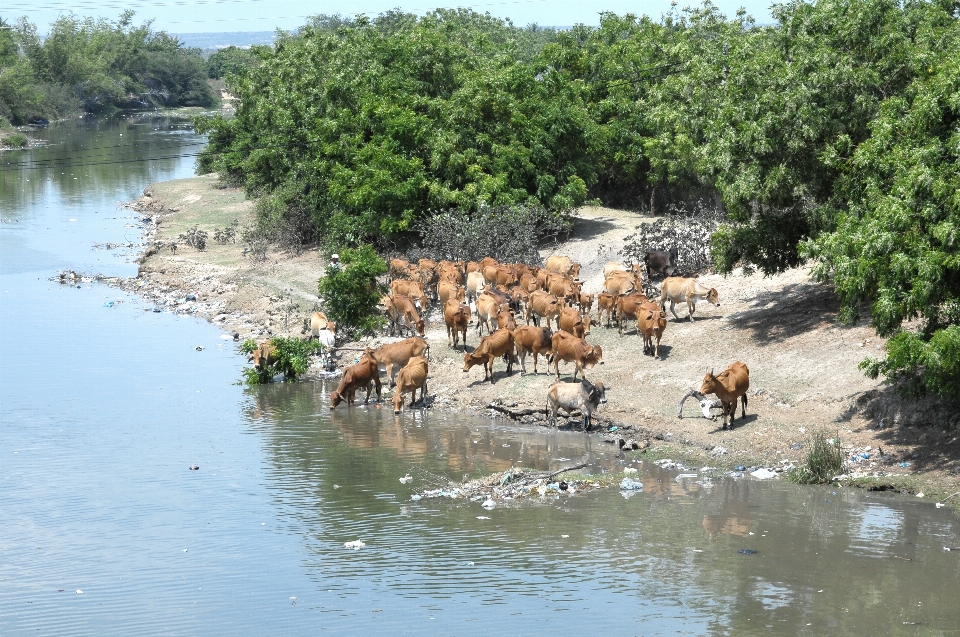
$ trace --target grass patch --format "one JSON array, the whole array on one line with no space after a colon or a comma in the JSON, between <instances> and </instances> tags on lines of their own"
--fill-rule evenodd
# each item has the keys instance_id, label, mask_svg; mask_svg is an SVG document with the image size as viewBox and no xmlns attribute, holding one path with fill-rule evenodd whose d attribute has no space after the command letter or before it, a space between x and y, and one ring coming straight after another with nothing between
<instances>
[{"instance_id":1,"label":"grass patch","mask_svg":"<svg viewBox=\"0 0 960 637\"><path fill-rule=\"evenodd\" d=\"M286 380L293 380L307 371L311 356L321 353L324 348L323 344L316 340L310 339L304 340L286 337L275 337L269 340L269 344L273 347L273 351L269 356L267 364L258 369L253 367L244 369L243 374L246 385L257 385L269 383L277 374L282 374ZM251 354L260 346L254 339L248 339L239 346L242 353Z\"/></svg>"},{"instance_id":2,"label":"grass patch","mask_svg":"<svg viewBox=\"0 0 960 637\"><path fill-rule=\"evenodd\" d=\"M822 484L832 482L834 477L843 473L843 463L844 455L841 449L839 435L829 440L823 430L818 430L813 433L810 449L803 464L789 474L788 479L796 484Z\"/></svg>"},{"instance_id":3,"label":"grass patch","mask_svg":"<svg viewBox=\"0 0 960 637\"><path fill-rule=\"evenodd\" d=\"M4 146L11 148L26 148L29 144L29 139L22 133L16 133L3 138L0 141Z\"/></svg>"}]
</instances>

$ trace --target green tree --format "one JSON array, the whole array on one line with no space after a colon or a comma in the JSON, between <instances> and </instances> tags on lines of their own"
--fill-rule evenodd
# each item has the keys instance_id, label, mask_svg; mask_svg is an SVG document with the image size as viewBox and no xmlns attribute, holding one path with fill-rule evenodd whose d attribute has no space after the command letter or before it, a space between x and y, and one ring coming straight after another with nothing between
<instances>
[{"instance_id":1,"label":"green tree","mask_svg":"<svg viewBox=\"0 0 960 637\"><path fill-rule=\"evenodd\" d=\"M378 310L379 300L386 290L376 279L387 272L387 265L370 245L362 245L357 248L345 248L340 253L341 267L328 267L324 277L319 280L318 293L324 299L327 315L337 323L338 329L343 328L355 330L360 334L372 334L383 326L384 320Z\"/></svg>"},{"instance_id":2,"label":"green tree","mask_svg":"<svg viewBox=\"0 0 960 637\"><path fill-rule=\"evenodd\" d=\"M210 56L207 61L208 73L208 77L216 79L224 78L229 75L236 75L249 66L256 63L257 58L255 54L252 50L234 46L230 46L217 51Z\"/></svg>"}]
</instances>

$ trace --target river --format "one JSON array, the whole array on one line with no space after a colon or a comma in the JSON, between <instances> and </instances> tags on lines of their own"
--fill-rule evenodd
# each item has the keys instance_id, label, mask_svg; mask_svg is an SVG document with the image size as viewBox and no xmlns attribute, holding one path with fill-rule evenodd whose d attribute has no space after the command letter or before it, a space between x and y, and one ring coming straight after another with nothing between
<instances>
[{"instance_id":1,"label":"river","mask_svg":"<svg viewBox=\"0 0 960 637\"><path fill-rule=\"evenodd\" d=\"M50 281L62 268L119 277L137 274L131 257L141 236L135 217L115 204L136 198L150 182L190 176L201 141L182 117L130 114L56 124L35 135L43 146L0 155L0 318L5 339L0 379L0 635L267 635L380 633L386 635L825 635L960 635L960 549L960 520L955 512L911 497L738 478L705 482L618 457L595 436L524 428L434 411L394 414L368 406L327 411L329 386L307 382L250 389L237 384L245 361L215 326L191 317L155 312L137 298L100 284L63 285ZM627 498L615 490L545 497L542 501L484 510L478 503L447 499L411 501L416 485L398 481L415 465L457 480L519 464L544 470L580 461L598 473L636 466L646 489ZM360 539L366 546L348 551L343 543Z\"/></svg>"}]
</instances>

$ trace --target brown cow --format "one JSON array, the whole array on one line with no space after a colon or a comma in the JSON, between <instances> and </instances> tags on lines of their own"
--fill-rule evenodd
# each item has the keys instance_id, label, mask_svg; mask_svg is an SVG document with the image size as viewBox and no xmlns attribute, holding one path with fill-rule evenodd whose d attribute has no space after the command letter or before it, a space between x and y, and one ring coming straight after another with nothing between
<instances>
[{"instance_id":1,"label":"brown cow","mask_svg":"<svg viewBox=\"0 0 960 637\"><path fill-rule=\"evenodd\" d=\"M460 333L463 335L464 351L466 350L467 332L471 314L469 306L456 299L449 299L444 307L444 318L447 328L449 344L455 349L459 343Z\"/></svg>"},{"instance_id":2,"label":"brown cow","mask_svg":"<svg viewBox=\"0 0 960 637\"><path fill-rule=\"evenodd\" d=\"M570 276L575 279L579 277L581 265L572 261L569 257L555 255L547 258L545 264L545 269Z\"/></svg>"},{"instance_id":3,"label":"brown cow","mask_svg":"<svg viewBox=\"0 0 960 637\"><path fill-rule=\"evenodd\" d=\"M594 298L594 294L588 294L581 291L576 301L581 313L585 315L589 316L592 310Z\"/></svg>"},{"instance_id":4,"label":"brown cow","mask_svg":"<svg viewBox=\"0 0 960 637\"><path fill-rule=\"evenodd\" d=\"M640 316L642 312L641 308L644 303L648 302L647 297L641 293L637 292L632 293L618 297L616 302L617 314L619 318L619 335L622 337L625 324L628 318L637 319L637 334L640 335L639 324Z\"/></svg>"},{"instance_id":5,"label":"brown cow","mask_svg":"<svg viewBox=\"0 0 960 637\"><path fill-rule=\"evenodd\" d=\"M483 363L485 375L484 380L490 379L491 383L494 383L493 365L495 358L503 356L507 356L507 375L512 374L512 369L514 350L514 341L512 331L505 329L500 329L493 333L482 338L480 342L473 352L465 354L463 372L467 372L475 365Z\"/></svg>"},{"instance_id":6,"label":"brown cow","mask_svg":"<svg viewBox=\"0 0 960 637\"><path fill-rule=\"evenodd\" d=\"M276 348L268 339L260 343L251 353L248 357L248 361L252 361L255 369L262 370L272 363L276 362L275 358Z\"/></svg>"},{"instance_id":7,"label":"brown cow","mask_svg":"<svg viewBox=\"0 0 960 637\"><path fill-rule=\"evenodd\" d=\"M375 350L367 348L367 353L380 365L384 367L387 374L388 385L392 387L394 383L393 372L394 367L401 367L407 364L413 356L424 356L429 358L429 344L423 338L413 337L398 342L382 345Z\"/></svg>"},{"instance_id":8,"label":"brown cow","mask_svg":"<svg viewBox=\"0 0 960 637\"><path fill-rule=\"evenodd\" d=\"M557 297L542 291L531 292L526 319L528 325L530 322L530 317L533 316L535 325L539 325L539 318L546 318L546 327L550 327L550 322L552 318L556 317L557 321L557 329L559 329L559 316L562 309L565 305Z\"/></svg>"},{"instance_id":9,"label":"brown cow","mask_svg":"<svg viewBox=\"0 0 960 637\"><path fill-rule=\"evenodd\" d=\"M585 369L589 369L598 364L603 364L601 347L588 345L585 340L573 336L565 332L559 331L552 334L552 357L555 368L556 378L560 379L559 368L560 359L566 362L574 362L576 366L573 377L575 381L578 371L585 380Z\"/></svg>"},{"instance_id":10,"label":"brown cow","mask_svg":"<svg viewBox=\"0 0 960 637\"><path fill-rule=\"evenodd\" d=\"M419 302L421 311L428 309L428 300L424 292L424 289L421 283L417 281L411 281L399 279L391 282L390 287L394 296L399 295L407 296Z\"/></svg>"},{"instance_id":11,"label":"brown cow","mask_svg":"<svg viewBox=\"0 0 960 637\"><path fill-rule=\"evenodd\" d=\"M423 337L425 333L425 322L420 316L412 300L408 297L401 295L394 295L391 299L398 316L396 322L399 328L399 319L402 317L406 323L411 333L415 330L419 336Z\"/></svg>"},{"instance_id":12,"label":"brown cow","mask_svg":"<svg viewBox=\"0 0 960 637\"><path fill-rule=\"evenodd\" d=\"M501 305L500 311L497 317L498 330L503 329L513 330L517 328L517 324L515 318L515 313L506 306Z\"/></svg>"},{"instance_id":13,"label":"brown cow","mask_svg":"<svg viewBox=\"0 0 960 637\"><path fill-rule=\"evenodd\" d=\"M410 408L416 403L416 391L420 388L420 399L423 404L427 391L427 377L429 369L428 361L423 357L417 356L412 358L397 374L395 391L392 401L395 414L399 414L402 407L404 393L411 392Z\"/></svg>"},{"instance_id":14,"label":"brown cow","mask_svg":"<svg viewBox=\"0 0 960 637\"><path fill-rule=\"evenodd\" d=\"M642 281L637 277L632 277L628 275L617 274L615 273L604 280L604 288L605 292L617 295L629 294L631 292L641 289L641 285Z\"/></svg>"},{"instance_id":15,"label":"brown cow","mask_svg":"<svg viewBox=\"0 0 960 637\"><path fill-rule=\"evenodd\" d=\"M327 325L328 321L327 316L322 312L316 311L311 314L309 321L311 337L316 337L319 335L319 331L323 329L327 329Z\"/></svg>"},{"instance_id":16,"label":"brown cow","mask_svg":"<svg viewBox=\"0 0 960 637\"><path fill-rule=\"evenodd\" d=\"M642 333L644 341L644 353L649 353L658 359L659 355L659 344L667 324L666 313L655 303L649 301L642 304L640 310L640 315L638 319L638 332ZM654 338L656 339L656 344L652 343Z\"/></svg>"},{"instance_id":17,"label":"brown cow","mask_svg":"<svg viewBox=\"0 0 960 637\"><path fill-rule=\"evenodd\" d=\"M551 294L560 298L564 298L573 303L578 298L581 291L581 284L567 277L551 277L548 283L548 287L547 291Z\"/></svg>"},{"instance_id":18,"label":"brown cow","mask_svg":"<svg viewBox=\"0 0 960 637\"><path fill-rule=\"evenodd\" d=\"M476 304L478 336L482 334L483 325L486 324L489 334L495 330L494 325L497 321L497 317L500 312L501 306L501 301L494 295L488 292L483 292L477 299Z\"/></svg>"},{"instance_id":19,"label":"brown cow","mask_svg":"<svg viewBox=\"0 0 960 637\"><path fill-rule=\"evenodd\" d=\"M442 307L446 305L447 300L451 299L455 299L463 302L465 298L465 288L452 281L447 280L445 281L440 281L438 287L438 299Z\"/></svg>"},{"instance_id":20,"label":"brown cow","mask_svg":"<svg viewBox=\"0 0 960 637\"><path fill-rule=\"evenodd\" d=\"M559 325L559 329L582 339L589 332L590 328L590 319L589 315L582 316L574 309L570 307L564 307L561 311L558 321Z\"/></svg>"},{"instance_id":21,"label":"brown cow","mask_svg":"<svg viewBox=\"0 0 960 637\"><path fill-rule=\"evenodd\" d=\"M704 377L700 391L702 395L715 394L720 400L723 407L723 429L727 429L727 415L730 414L730 425L732 429L735 414L737 399L740 398L742 403L742 412L741 417L745 418L745 411L748 401L746 394L749 388L749 370L746 364L738 361L730 364L726 370L715 377L712 370L708 371Z\"/></svg>"},{"instance_id":22,"label":"brown cow","mask_svg":"<svg viewBox=\"0 0 960 637\"><path fill-rule=\"evenodd\" d=\"M528 293L529 293L541 288L537 280L537 275L529 273L525 273L521 275L519 285Z\"/></svg>"},{"instance_id":23,"label":"brown cow","mask_svg":"<svg viewBox=\"0 0 960 637\"><path fill-rule=\"evenodd\" d=\"M694 320L693 314L696 308L697 299L703 299L719 308L719 299L717 289L700 285L695 278L669 277L663 281L661 297L661 307L666 310L666 302L669 298L671 311L679 322L679 317L675 311L675 304L683 300L687 302L690 321Z\"/></svg>"},{"instance_id":24,"label":"brown cow","mask_svg":"<svg viewBox=\"0 0 960 637\"><path fill-rule=\"evenodd\" d=\"M331 395L330 410L335 409L343 400L347 401L348 406L354 404L356 390L360 388L366 388L366 396L365 403L369 402L371 382L375 383L378 403L381 397L381 385L377 363L367 352L357 363L348 367L344 370L342 379L337 389Z\"/></svg>"},{"instance_id":25,"label":"brown cow","mask_svg":"<svg viewBox=\"0 0 960 637\"><path fill-rule=\"evenodd\" d=\"M552 350L552 332L549 327L521 326L513 330L515 349L521 365L521 375L526 374L525 365L525 357L528 352L533 355L534 374L538 373L537 364L538 356L542 355L546 358Z\"/></svg>"},{"instance_id":26,"label":"brown cow","mask_svg":"<svg viewBox=\"0 0 960 637\"><path fill-rule=\"evenodd\" d=\"M611 319L616 320L619 324L619 318L616 313L618 296L607 292L597 294L598 314L597 320L599 325L602 321L603 315L605 311L607 317L606 324L607 328L611 327Z\"/></svg>"}]
</instances>

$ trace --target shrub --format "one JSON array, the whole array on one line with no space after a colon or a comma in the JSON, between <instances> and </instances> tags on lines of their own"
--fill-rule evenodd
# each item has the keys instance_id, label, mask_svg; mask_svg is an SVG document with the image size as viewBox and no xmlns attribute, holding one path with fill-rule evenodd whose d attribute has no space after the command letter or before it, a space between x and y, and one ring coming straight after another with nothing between
<instances>
[{"instance_id":1,"label":"shrub","mask_svg":"<svg viewBox=\"0 0 960 637\"><path fill-rule=\"evenodd\" d=\"M835 476L842 473L844 457L840 445L839 435L829 440L823 430L813 432L811 446L803 465L797 468L790 474L789 479L797 484L819 484L830 483Z\"/></svg>"},{"instance_id":2,"label":"shrub","mask_svg":"<svg viewBox=\"0 0 960 637\"><path fill-rule=\"evenodd\" d=\"M25 148L30 144L28 139L23 133L16 133L0 140L4 146L11 148Z\"/></svg>"},{"instance_id":3,"label":"shrub","mask_svg":"<svg viewBox=\"0 0 960 637\"><path fill-rule=\"evenodd\" d=\"M517 262L541 264L538 248L544 240L553 239L570 232L571 222L568 216L548 210L541 206L497 206L482 208L474 212L456 209L439 213L422 221L417 229L421 237L422 248L411 251L410 256L454 260L478 260L489 256L506 263Z\"/></svg>"},{"instance_id":4,"label":"shrub","mask_svg":"<svg viewBox=\"0 0 960 637\"><path fill-rule=\"evenodd\" d=\"M186 233L179 235L178 239L190 246L195 248L199 251L204 251L206 247L206 243L208 238L208 234L205 230L200 230L198 226L195 226Z\"/></svg>"},{"instance_id":5,"label":"shrub","mask_svg":"<svg viewBox=\"0 0 960 637\"><path fill-rule=\"evenodd\" d=\"M341 268L328 267L325 276L318 282L318 294L325 299L326 312L330 319L336 322L339 328L356 331L360 335L372 334L383 327L385 320L379 313L378 305L385 288L376 278L387 272L387 266L370 245L363 245L358 248L346 248L340 252Z\"/></svg>"},{"instance_id":6,"label":"shrub","mask_svg":"<svg viewBox=\"0 0 960 637\"><path fill-rule=\"evenodd\" d=\"M641 223L637 228L637 232L624 238L625 244L620 254L632 262L642 263L646 252L657 250L668 250L674 247L678 249L678 271L688 276L698 273L710 267L711 263L710 244L712 235L718 227L723 217L721 212L715 209L706 201L700 200L692 203L668 206L669 214L650 223Z\"/></svg>"},{"instance_id":7,"label":"shrub","mask_svg":"<svg viewBox=\"0 0 960 637\"><path fill-rule=\"evenodd\" d=\"M276 375L283 374L286 380L293 380L306 372L309 367L309 357L320 353L324 348L321 342L310 339L304 340L287 337L275 337L270 339L270 343L275 347L274 362L259 370L253 367L247 368L243 371L244 378L247 384L252 385L264 384L270 382ZM250 354L259 346L254 339L246 339L239 348L242 353Z\"/></svg>"}]
</instances>

